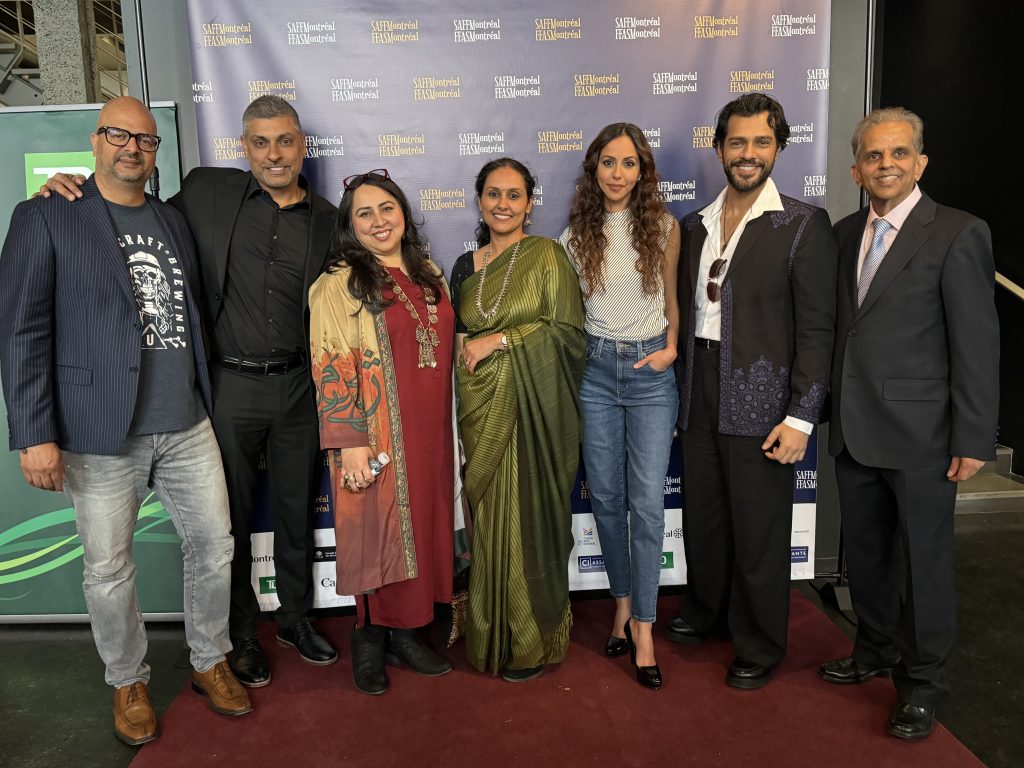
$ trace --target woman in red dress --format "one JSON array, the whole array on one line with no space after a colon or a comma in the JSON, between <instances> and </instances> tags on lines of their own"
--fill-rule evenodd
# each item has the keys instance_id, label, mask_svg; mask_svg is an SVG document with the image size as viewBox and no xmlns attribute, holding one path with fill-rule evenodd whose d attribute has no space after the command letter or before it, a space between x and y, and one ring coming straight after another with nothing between
<instances>
[{"instance_id":1,"label":"woman in red dress","mask_svg":"<svg viewBox=\"0 0 1024 768\"><path fill-rule=\"evenodd\" d=\"M370 694L383 693L389 685L384 662L388 652L423 675L444 675L452 665L425 644L416 630L432 622L435 603L451 602L456 471L452 416L452 381L454 314L440 270L424 253L406 197L383 168L346 179L328 271L313 284L309 295L312 369L317 392L321 445L328 453L335 520L337 591L356 596L357 622L352 637L353 673L357 689ZM389 459L381 469L372 461L383 452Z\"/></svg>"}]
</instances>

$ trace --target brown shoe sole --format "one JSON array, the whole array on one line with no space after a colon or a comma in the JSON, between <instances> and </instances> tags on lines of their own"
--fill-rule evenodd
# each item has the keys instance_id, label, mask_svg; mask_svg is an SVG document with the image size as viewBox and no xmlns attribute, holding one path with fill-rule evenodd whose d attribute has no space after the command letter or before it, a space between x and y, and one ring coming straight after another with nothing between
<instances>
[{"instance_id":1,"label":"brown shoe sole","mask_svg":"<svg viewBox=\"0 0 1024 768\"><path fill-rule=\"evenodd\" d=\"M159 736L159 731L154 732L153 734L136 739L131 738L121 732L115 727L114 732L118 739L131 746L139 746L155 740Z\"/></svg>"},{"instance_id":2,"label":"brown shoe sole","mask_svg":"<svg viewBox=\"0 0 1024 768\"><path fill-rule=\"evenodd\" d=\"M241 716L254 710L251 704L246 708L233 710L221 708L217 706L204 688L193 681L191 685L193 690L197 693L207 698L208 706L214 711L220 714L228 716Z\"/></svg>"}]
</instances>

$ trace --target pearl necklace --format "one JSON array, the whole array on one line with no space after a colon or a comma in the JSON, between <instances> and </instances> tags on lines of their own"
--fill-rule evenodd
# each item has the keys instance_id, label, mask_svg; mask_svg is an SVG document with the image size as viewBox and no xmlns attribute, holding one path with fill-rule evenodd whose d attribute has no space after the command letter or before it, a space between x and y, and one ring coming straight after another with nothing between
<instances>
[{"instance_id":1,"label":"pearl necklace","mask_svg":"<svg viewBox=\"0 0 1024 768\"><path fill-rule=\"evenodd\" d=\"M511 275L520 251L522 240L518 240L514 245L499 293L489 310L484 310L482 303L482 298L487 272L489 260L493 252L492 246L488 245L487 249L481 255L482 262L478 289L476 294L475 307L485 319L489 320L495 316L507 292Z\"/></svg>"}]
</instances>

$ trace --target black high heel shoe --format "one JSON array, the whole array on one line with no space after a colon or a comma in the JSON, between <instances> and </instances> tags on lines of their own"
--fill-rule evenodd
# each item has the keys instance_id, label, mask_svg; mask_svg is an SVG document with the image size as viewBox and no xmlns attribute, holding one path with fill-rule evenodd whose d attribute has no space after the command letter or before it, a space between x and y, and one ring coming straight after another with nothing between
<instances>
[{"instance_id":1,"label":"black high heel shoe","mask_svg":"<svg viewBox=\"0 0 1024 768\"><path fill-rule=\"evenodd\" d=\"M623 638L618 638L610 635L606 642L604 653L607 657L617 657L626 653L628 648L627 641Z\"/></svg>"},{"instance_id":2,"label":"black high heel shoe","mask_svg":"<svg viewBox=\"0 0 1024 768\"><path fill-rule=\"evenodd\" d=\"M636 647L632 637L630 623L627 619L625 626L625 641L630 655L630 659L635 671L638 682L644 686L656 690L662 686L662 678L660 669L657 664L649 666L638 666L636 663Z\"/></svg>"}]
</instances>

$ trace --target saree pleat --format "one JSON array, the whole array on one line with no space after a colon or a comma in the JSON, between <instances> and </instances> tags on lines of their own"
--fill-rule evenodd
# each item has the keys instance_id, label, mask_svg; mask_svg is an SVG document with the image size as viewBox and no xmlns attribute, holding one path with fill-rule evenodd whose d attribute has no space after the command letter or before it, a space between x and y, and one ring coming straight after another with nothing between
<instances>
[{"instance_id":1,"label":"saree pleat","mask_svg":"<svg viewBox=\"0 0 1024 768\"><path fill-rule=\"evenodd\" d=\"M466 455L465 490L474 518L467 626L467 658L479 670L521 669L562 660L567 650L571 618L568 596L568 557L572 547L570 496L579 458L579 389L585 358L582 303L577 279L560 245L544 238L524 238L506 293L494 317L484 318L476 307L479 272L463 282L459 312L471 338L503 331L508 338L509 352L491 354L471 375L465 367L458 370L459 426ZM510 260L511 248L490 263L481 303L490 308L500 291Z\"/></svg>"}]
</instances>

